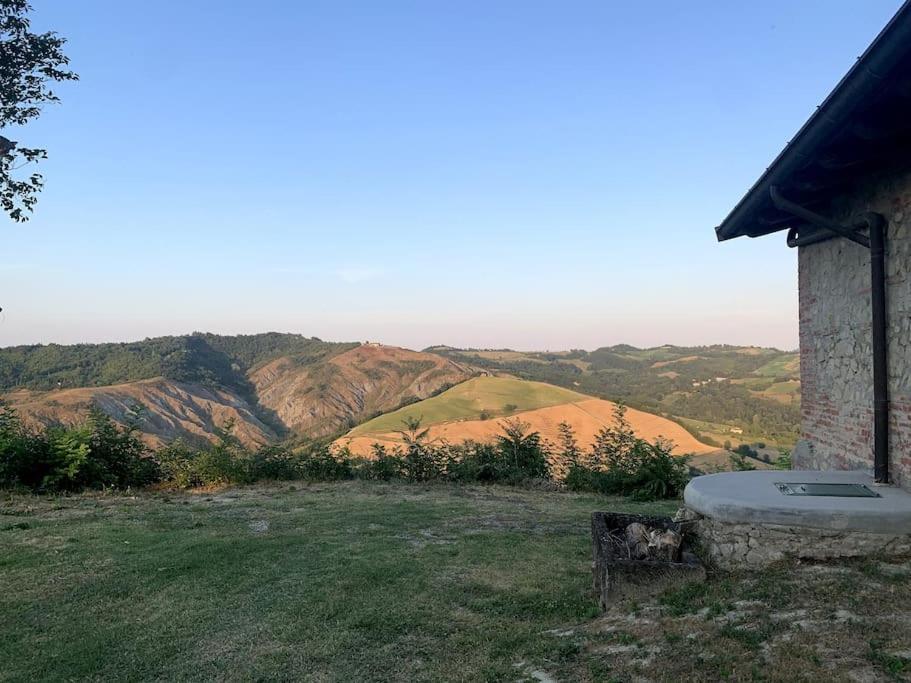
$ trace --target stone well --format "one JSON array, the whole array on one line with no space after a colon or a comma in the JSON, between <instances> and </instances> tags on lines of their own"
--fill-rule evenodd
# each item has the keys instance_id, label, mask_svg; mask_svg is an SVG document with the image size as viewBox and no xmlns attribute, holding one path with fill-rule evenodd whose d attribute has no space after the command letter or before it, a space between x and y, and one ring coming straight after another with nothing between
<instances>
[{"instance_id":1,"label":"stone well","mask_svg":"<svg viewBox=\"0 0 911 683\"><path fill-rule=\"evenodd\" d=\"M684 498L688 516L695 521L695 532L707 559L720 569L760 569L783 559L826 559L873 556L889 557L911 555L911 493L895 487L876 485L869 475L859 472L769 471L751 471L714 474L695 478L686 487ZM799 496L784 495L779 484L860 484L880 495L876 497Z\"/></svg>"}]
</instances>

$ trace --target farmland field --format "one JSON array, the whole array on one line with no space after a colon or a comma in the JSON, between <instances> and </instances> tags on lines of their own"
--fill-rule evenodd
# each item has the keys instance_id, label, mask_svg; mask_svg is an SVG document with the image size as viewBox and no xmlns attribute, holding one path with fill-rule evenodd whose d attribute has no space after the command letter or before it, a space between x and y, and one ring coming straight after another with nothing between
<instances>
[{"instance_id":1,"label":"farmland field","mask_svg":"<svg viewBox=\"0 0 911 683\"><path fill-rule=\"evenodd\" d=\"M543 383L500 377L479 377L454 387L439 395L374 419L353 429L335 443L347 448L356 455L370 456L374 442L390 446L401 443L401 437L397 430L403 429L403 421L408 417L420 418L423 426L429 429L429 439L458 443L467 440L489 442L502 432L504 422L497 417L515 417L553 444L559 440L559 423L570 423L581 446L586 449L594 442L595 436L601 429L613 425L616 404ZM663 417L629 408L626 418L637 435L649 441L661 438L674 442L678 455L690 453L709 453L718 449L700 442L680 425Z\"/></svg>"},{"instance_id":2,"label":"farmland field","mask_svg":"<svg viewBox=\"0 0 911 683\"><path fill-rule=\"evenodd\" d=\"M419 417L427 425L464 419L476 419L484 409L492 416L507 415L517 411L529 410L583 400L590 398L570 390L540 382L532 382L506 377L477 377L462 383L439 395L375 418L356 427L351 432L352 436L395 431L402 428L402 421L407 417Z\"/></svg>"}]
</instances>

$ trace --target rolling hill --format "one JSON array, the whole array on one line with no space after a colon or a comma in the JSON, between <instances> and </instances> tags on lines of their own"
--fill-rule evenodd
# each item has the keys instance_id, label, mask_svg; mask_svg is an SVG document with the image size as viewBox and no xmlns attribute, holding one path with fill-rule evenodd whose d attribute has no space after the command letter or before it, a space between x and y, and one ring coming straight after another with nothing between
<instances>
[{"instance_id":1,"label":"rolling hill","mask_svg":"<svg viewBox=\"0 0 911 683\"><path fill-rule=\"evenodd\" d=\"M644 411L673 418L720 444L724 441L760 440L788 447L792 446L799 432L800 406L799 354L768 348L719 345L698 347L664 346L642 349L627 345L618 345L589 351L523 352L506 349L486 350L434 346L426 350L498 373L508 373L519 378L545 382L608 400L618 400Z\"/></svg>"},{"instance_id":2,"label":"rolling hill","mask_svg":"<svg viewBox=\"0 0 911 683\"><path fill-rule=\"evenodd\" d=\"M551 385L512 378L487 376L472 379L439 395L366 422L336 441L338 447L348 447L355 455L368 456L375 442L393 446L402 442L396 430L402 429L403 420L408 417L421 418L422 426L430 428L429 438L458 442L466 440L489 441L501 432L503 417L519 419L553 443L558 440L558 426L562 421L570 424L576 433L580 446L587 448L593 443L595 435L603 427L613 425L616 404ZM673 441L676 445L675 453L711 453L719 449L700 442L681 426L665 418L630 408L626 415L638 436L653 441L660 437Z\"/></svg>"},{"instance_id":3,"label":"rolling hill","mask_svg":"<svg viewBox=\"0 0 911 683\"><path fill-rule=\"evenodd\" d=\"M489 417L510 415L519 412L580 401L590 398L576 392L540 382L534 382L508 377L486 377L473 378L434 397L375 418L351 430L350 435L358 435L380 433L401 429L402 421L407 417L420 417L425 425L433 425L441 423L477 419L485 412Z\"/></svg>"},{"instance_id":4,"label":"rolling hill","mask_svg":"<svg viewBox=\"0 0 911 683\"><path fill-rule=\"evenodd\" d=\"M250 371L249 376L261 405L278 418L285 427L294 433L315 436L333 435L372 417L397 408L403 404L421 400L468 379L474 372L467 365L432 354L373 344L365 344L336 355L321 364L301 365L284 355Z\"/></svg>"},{"instance_id":5,"label":"rolling hill","mask_svg":"<svg viewBox=\"0 0 911 683\"><path fill-rule=\"evenodd\" d=\"M232 421L234 425L233 433L245 444L256 447L275 441L278 437L275 428L264 421L247 401L232 390L158 378L108 386L65 389L48 392L21 389L6 394L3 400L20 414L26 423L34 426L78 423L85 415L90 405L95 404L122 425L132 418L137 404L143 406L137 420L147 443L155 447L163 445L178 437L191 442L211 439L218 428Z\"/></svg>"},{"instance_id":6,"label":"rolling hill","mask_svg":"<svg viewBox=\"0 0 911 683\"><path fill-rule=\"evenodd\" d=\"M376 344L336 343L299 335L272 333L232 336L198 333L123 343L0 347L0 398L17 410L32 425L73 424L82 419L93 401L121 423L131 414L134 402L144 405L140 425L150 443L161 444L179 437L190 440L214 438L218 427L231 419L236 434L247 446L299 438L335 437L379 416L380 421L360 428L354 435L390 433L398 427L404 407L448 391L446 400L421 403L427 418L442 423L486 417L494 418L597 399L620 400L644 413L670 418L703 435L702 443L749 440L787 445L793 440L799 420L798 355L753 347L659 347L645 350L621 344L592 351L535 352L459 349L443 346L417 351ZM497 375L496 392L489 386L474 396L481 375ZM482 433L489 425L472 427Z\"/></svg>"},{"instance_id":7,"label":"rolling hill","mask_svg":"<svg viewBox=\"0 0 911 683\"><path fill-rule=\"evenodd\" d=\"M232 337L204 334L160 338L124 344L13 347L0 350L0 397L32 425L74 424L82 420L93 402L122 424L137 403L143 406L138 424L150 444L157 445L180 437L188 440L213 439L217 428L232 420L235 434L246 445L255 446L290 437L316 437L336 435L363 421L409 402L424 399L470 377L475 371L463 363L431 354L372 344L337 344L295 335L272 333Z\"/></svg>"}]
</instances>

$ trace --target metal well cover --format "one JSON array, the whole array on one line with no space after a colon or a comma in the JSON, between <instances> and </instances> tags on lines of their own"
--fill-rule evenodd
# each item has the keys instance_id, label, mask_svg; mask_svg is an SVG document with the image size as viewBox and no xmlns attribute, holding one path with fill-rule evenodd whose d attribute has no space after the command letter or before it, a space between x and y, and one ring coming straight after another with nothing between
<instances>
[{"instance_id":1,"label":"metal well cover","mask_svg":"<svg viewBox=\"0 0 911 683\"><path fill-rule=\"evenodd\" d=\"M854 497L880 497L880 495L863 484L851 483L811 483L789 482L775 482L775 485L783 495L802 496Z\"/></svg>"}]
</instances>

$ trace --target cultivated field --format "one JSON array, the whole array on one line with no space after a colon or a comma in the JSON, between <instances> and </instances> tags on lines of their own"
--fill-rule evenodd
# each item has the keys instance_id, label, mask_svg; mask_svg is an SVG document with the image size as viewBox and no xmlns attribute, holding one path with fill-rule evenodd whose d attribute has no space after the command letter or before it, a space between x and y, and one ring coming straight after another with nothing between
<instances>
[{"instance_id":1,"label":"cultivated field","mask_svg":"<svg viewBox=\"0 0 911 683\"><path fill-rule=\"evenodd\" d=\"M911 666L911 564L788 565L762 574L717 577L638 604L622 604L601 617L591 592L589 516L594 508L670 514L675 503L643 505L592 496L491 487L426 486L364 482L310 485L300 482L197 493L39 497L4 494L0 508L0 681L75 680L543 681L898 680Z\"/></svg>"},{"instance_id":2,"label":"cultivated field","mask_svg":"<svg viewBox=\"0 0 911 683\"><path fill-rule=\"evenodd\" d=\"M369 456L373 443L393 446L401 442L400 430L406 417L421 417L423 426L429 428L429 439L457 443L465 440L490 441L503 431L503 419L516 418L553 443L558 443L558 425L565 421L573 427L580 445L585 448L591 445L597 432L603 428L614 424L615 404L547 384L500 377L482 377L468 381L432 398L379 417L355 428L337 442L358 455ZM660 437L674 441L677 454L715 452L717 448L701 443L680 425L663 417L628 408L627 418L639 437L652 441ZM505 417L480 419L481 410ZM511 403L515 410L504 410Z\"/></svg>"},{"instance_id":3,"label":"cultivated field","mask_svg":"<svg viewBox=\"0 0 911 683\"><path fill-rule=\"evenodd\" d=\"M364 423L351 430L350 435L380 434L401 429L405 417L420 417L425 426L460 420L469 420L478 418L483 410L494 416L508 415L516 412L569 403L590 398L579 393L545 383L527 381L506 377L490 377L486 376L471 379L447 390L439 395L385 414Z\"/></svg>"}]
</instances>

